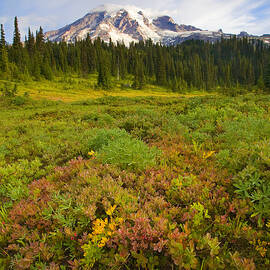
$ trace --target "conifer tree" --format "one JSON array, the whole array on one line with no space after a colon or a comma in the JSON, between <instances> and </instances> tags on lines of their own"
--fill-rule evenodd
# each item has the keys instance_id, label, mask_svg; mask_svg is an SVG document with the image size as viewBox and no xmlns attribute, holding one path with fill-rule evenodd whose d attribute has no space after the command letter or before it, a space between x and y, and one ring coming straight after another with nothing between
<instances>
[{"instance_id":1,"label":"conifer tree","mask_svg":"<svg viewBox=\"0 0 270 270\"><path fill-rule=\"evenodd\" d=\"M270 60L269 58L269 62L266 67L264 78L264 84L268 91L270 91Z\"/></svg>"},{"instance_id":2,"label":"conifer tree","mask_svg":"<svg viewBox=\"0 0 270 270\"><path fill-rule=\"evenodd\" d=\"M43 62L43 64L41 66L41 74L46 78L44 79L51 80L53 79L53 75L52 70L49 64L48 56L45 56Z\"/></svg>"},{"instance_id":3,"label":"conifer tree","mask_svg":"<svg viewBox=\"0 0 270 270\"><path fill-rule=\"evenodd\" d=\"M138 68L138 64L136 63L135 71L134 73L134 77L133 81L132 86L134 89L138 89L139 87L139 75Z\"/></svg>"},{"instance_id":4,"label":"conifer tree","mask_svg":"<svg viewBox=\"0 0 270 270\"><path fill-rule=\"evenodd\" d=\"M21 41L19 29L18 25L18 21L17 17L15 17L14 22L14 31L13 42L13 46L15 49L19 49L22 46Z\"/></svg>"},{"instance_id":5,"label":"conifer tree","mask_svg":"<svg viewBox=\"0 0 270 270\"><path fill-rule=\"evenodd\" d=\"M1 23L1 30L0 47L0 70L4 73L8 73L9 69L8 55L6 47L5 34L3 25Z\"/></svg>"},{"instance_id":6,"label":"conifer tree","mask_svg":"<svg viewBox=\"0 0 270 270\"><path fill-rule=\"evenodd\" d=\"M7 46L6 45L5 36L4 27L2 23L1 26L1 33L0 44L0 48Z\"/></svg>"},{"instance_id":7,"label":"conifer tree","mask_svg":"<svg viewBox=\"0 0 270 270\"><path fill-rule=\"evenodd\" d=\"M10 61L16 64L16 72L14 73L16 78L18 78L19 74L22 72L23 72L25 66L23 54L23 49L24 49L21 42L20 34L18 26L18 21L17 17L15 17L14 22L14 29L13 42L12 46L9 51L8 56L9 54Z\"/></svg>"},{"instance_id":8,"label":"conifer tree","mask_svg":"<svg viewBox=\"0 0 270 270\"><path fill-rule=\"evenodd\" d=\"M138 81L139 83L138 88L141 89L142 89L145 84L145 81L144 68L142 60L140 63L139 61L138 70Z\"/></svg>"},{"instance_id":9,"label":"conifer tree","mask_svg":"<svg viewBox=\"0 0 270 270\"><path fill-rule=\"evenodd\" d=\"M6 47L2 47L1 50L1 56L0 63L0 67L3 73L8 73L9 69L9 65L8 56L7 52Z\"/></svg>"},{"instance_id":10,"label":"conifer tree","mask_svg":"<svg viewBox=\"0 0 270 270\"><path fill-rule=\"evenodd\" d=\"M263 75L260 75L260 76L257 82L257 86L259 90L264 90L265 87L264 82Z\"/></svg>"},{"instance_id":11,"label":"conifer tree","mask_svg":"<svg viewBox=\"0 0 270 270\"><path fill-rule=\"evenodd\" d=\"M3 24L1 24L1 30L0 45L0 64L2 64L2 48L5 47L5 36Z\"/></svg>"},{"instance_id":12,"label":"conifer tree","mask_svg":"<svg viewBox=\"0 0 270 270\"><path fill-rule=\"evenodd\" d=\"M98 73L98 86L104 89L109 89L110 87L110 81L109 68L108 59L108 55L107 55L101 50L99 54L99 58Z\"/></svg>"},{"instance_id":13,"label":"conifer tree","mask_svg":"<svg viewBox=\"0 0 270 270\"><path fill-rule=\"evenodd\" d=\"M62 41L63 42L60 42L58 49L58 57L60 58L58 58L60 69L63 73L66 73L68 70L67 54L66 49L67 51L67 46L66 42Z\"/></svg>"},{"instance_id":14,"label":"conifer tree","mask_svg":"<svg viewBox=\"0 0 270 270\"><path fill-rule=\"evenodd\" d=\"M43 48L44 48L45 38L42 27L40 27L39 31L36 32L36 47L39 52L42 52Z\"/></svg>"},{"instance_id":15,"label":"conifer tree","mask_svg":"<svg viewBox=\"0 0 270 270\"><path fill-rule=\"evenodd\" d=\"M152 43L149 43L151 44L147 46L151 46L151 47L148 48L147 53L147 59L146 63L147 69L147 74L149 77L153 77L154 75L154 67L153 56L152 49Z\"/></svg>"},{"instance_id":16,"label":"conifer tree","mask_svg":"<svg viewBox=\"0 0 270 270\"><path fill-rule=\"evenodd\" d=\"M34 55L33 59L32 60L33 64L31 65L33 65L32 74L35 80L39 80L40 79L41 71L41 67L40 60L37 55Z\"/></svg>"},{"instance_id":17,"label":"conifer tree","mask_svg":"<svg viewBox=\"0 0 270 270\"><path fill-rule=\"evenodd\" d=\"M164 58L160 47L159 46L157 57L156 77L156 81L158 85L165 86L167 81L166 80L166 68Z\"/></svg>"},{"instance_id":18,"label":"conifer tree","mask_svg":"<svg viewBox=\"0 0 270 270\"><path fill-rule=\"evenodd\" d=\"M132 87L135 89L142 89L145 84L145 78L143 62L140 58L140 57L137 56L135 64L134 80L133 81Z\"/></svg>"},{"instance_id":19,"label":"conifer tree","mask_svg":"<svg viewBox=\"0 0 270 270\"><path fill-rule=\"evenodd\" d=\"M30 56L32 56L34 54L35 42L34 34L32 33L30 27L28 30L28 37L26 43L26 47L28 51Z\"/></svg>"}]
</instances>

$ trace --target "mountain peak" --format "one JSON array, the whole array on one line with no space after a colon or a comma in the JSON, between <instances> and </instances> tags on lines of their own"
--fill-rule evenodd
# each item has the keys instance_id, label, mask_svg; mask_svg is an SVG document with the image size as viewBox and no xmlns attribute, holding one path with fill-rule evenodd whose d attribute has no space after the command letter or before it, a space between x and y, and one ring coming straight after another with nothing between
<instances>
[{"instance_id":1,"label":"mountain peak","mask_svg":"<svg viewBox=\"0 0 270 270\"><path fill-rule=\"evenodd\" d=\"M192 38L207 40L215 40L221 37L222 33L218 32L204 31L193 26L183 24L179 25L169 16L165 14L154 13L148 10L144 10L135 6L125 5L105 4L93 9L82 18L71 24L60 29L46 33L46 37L52 41L59 41L64 40L68 42L72 42L76 39L84 39L88 34L93 39L99 37L108 43L110 39L114 42L118 41L123 42L127 45L131 42L137 42L141 40L146 40L151 39L155 42L160 42L164 44L176 44Z\"/></svg>"},{"instance_id":2,"label":"mountain peak","mask_svg":"<svg viewBox=\"0 0 270 270\"><path fill-rule=\"evenodd\" d=\"M98 7L91 10L90 13L94 13L103 12L107 13L108 15L113 17L114 16L118 13L122 11L123 12L125 11L129 13L134 15L134 14L142 16L145 14L148 16L150 16L149 11L148 12L142 9L132 5L124 5L108 4L104 4L99 6Z\"/></svg>"}]
</instances>

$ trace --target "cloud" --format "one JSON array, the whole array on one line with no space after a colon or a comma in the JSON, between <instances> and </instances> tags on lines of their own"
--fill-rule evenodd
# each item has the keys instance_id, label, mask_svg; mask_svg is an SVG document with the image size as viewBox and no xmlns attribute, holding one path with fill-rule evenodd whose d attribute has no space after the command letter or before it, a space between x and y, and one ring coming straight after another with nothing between
<instances>
[{"instance_id":1,"label":"cloud","mask_svg":"<svg viewBox=\"0 0 270 270\"><path fill-rule=\"evenodd\" d=\"M40 17L36 15L32 14L31 15L23 16L19 16L18 19L18 24L21 36L22 42L24 39L24 37L28 35L28 28L30 27L32 32L34 32L40 28L41 25L45 31L50 29L55 28L58 26L56 22L56 17L51 16L45 17ZM6 38L8 42L11 42L14 29L14 17L8 16L4 17L0 17L0 23L4 24L5 34L6 32Z\"/></svg>"},{"instance_id":2,"label":"cloud","mask_svg":"<svg viewBox=\"0 0 270 270\"><path fill-rule=\"evenodd\" d=\"M206 0L155 0L155 9L160 11L173 17L177 23L189 24L204 29L213 30L217 30L221 28L226 32L231 33L238 33L241 31L248 31L249 33L262 34L266 31L268 32L270 22L269 18L270 10L270 5L269 0ZM138 0L138 5L151 9L152 1L142 1ZM135 3L132 0L127 3Z\"/></svg>"},{"instance_id":3,"label":"cloud","mask_svg":"<svg viewBox=\"0 0 270 270\"><path fill-rule=\"evenodd\" d=\"M265 3L265 1L256 1L255 4L253 0L229 0L225 1L219 0L195 0L191 1L179 1L177 5L176 3L171 13L176 19L178 23L190 24L204 29L215 30L222 28L225 32L234 33L238 33L243 30L247 30L251 29L255 30L257 19L255 15L254 17L253 11ZM260 32L262 27L260 24L256 32ZM171 10L166 10L169 12Z\"/></svg>"},{"instance_id":4,"label":"cloud","mask_svg":"<svg viewBox=\"0 0 270 270\"><path fill-rule=\"evenodd\" d=\"M57 9L67 5L71 6L73 4L74 6L74 1L68 0L37 0L39 1L33 0L23 0L25 6L26 5L33 7L31 8L40 9ZM75 5L78 5L78 1L76 1ZM81 2L87 2L85 1L80 1Z\"/></svg>"},{"instance_id":5,"label":"cloud","mask_svg":"<svg viewBox=\"0 0 270 270\"><path fill-rule=\"evenodd\" d=\"M9 19L7 16L0 16L0 24L5 24Z\"/></svg>"},{"instance_id":6,"label":"cloud","mask_svg":"<svg viewBox=\"0 0 270 270\"><path fill-rule=\"evenodd\" d=\"M28 28L31 27L31 31L35 32L37 30L42 26L44 29L45 27L45 31L49 29L55 28L57 25L55 16L41 17L34 14L30 14L32 15L22 16L18 17L19 26L21 34L22 37L28 34Z\"/></svg>"}]
</instances>

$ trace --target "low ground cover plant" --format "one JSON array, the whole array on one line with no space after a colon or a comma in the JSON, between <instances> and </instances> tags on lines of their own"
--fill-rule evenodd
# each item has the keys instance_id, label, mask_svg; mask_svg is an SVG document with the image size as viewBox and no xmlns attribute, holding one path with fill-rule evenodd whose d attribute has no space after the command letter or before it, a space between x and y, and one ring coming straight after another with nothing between
<instances>
[{"instance_id":1,"label":"low ground cover plant","mask_svg":"<svg viewBox=\"0 0 270 270\"><path fill-rule=\"evenodd\" d=\"M270 192L269 188L270 142L270 95L248 95L234 97L213 96L177 98L141 97L132 98L111 97L72 103L45 101L34 101L26 96L23 104L0 99L0 269L169 269L251 269L270 269Z\"/></svg>"}]
</instances>

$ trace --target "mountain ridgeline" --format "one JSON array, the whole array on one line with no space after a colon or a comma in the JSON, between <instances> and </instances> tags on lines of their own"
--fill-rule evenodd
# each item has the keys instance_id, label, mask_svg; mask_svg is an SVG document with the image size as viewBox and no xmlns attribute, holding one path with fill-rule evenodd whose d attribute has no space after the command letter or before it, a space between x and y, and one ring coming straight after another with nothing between
<instances>
[{"instance_id":1,"label":"mountain ridgeline","mask_svg":"<svg viewBox=\"0 0 270 270\"><path fill-rule=\"evenodd\" d=\"M169 16L161 13L158 15L152 12L146 11L140 8L133 6L123 6L109 4L105 5L102 5L91 11L82 18L68 25L57 30L47 32L45 35L50 41L61 41L72 42L84 39L89 35L91 39L95 39L99 37L107 43L111 40L116 43L117 41L122 42L128 47L131 42L146 41L150 39L155 43L159 42L164 45L176 45L188 40L202 40L211 42L215 42L223 38L230 38L233 34L226 34L221 30L215 31L203 30L190 25L178 24ZM260 39L269 45L270 41L270 35L256 36L249 35L247 32L242 32L236 37L241 38L245 36L251 39Z\"/></svg>"},{"instance_id":2,"label":"mountain ridgeline","mask_svg":"<svg viewBox=\"0 0 270 270\"><path fill-rule=\"evenodd\" d=\"M166 15L156 16L146 15L147 12L136 7L126 6L122 7L117 5L103 5L93 10L77 21L58 30L52 31L46 33L46 38L52 41L61 41L72 42L84 39L89 35L93 39L99 37L106 42L110 42L110 38L114 42L123 42L127 47L131 41L132 42L145 41L151 38L155 43L160 42L165 45L172 45L177 44L189 39L201 39L214 41L221 38L222 31L204 31L198 28L188 25L177 25L172 18Z\"/></svg>"},{"instance_id":3,"label":"mountain ridgeline","mask_svg":"<svg viewBox=\"0 0 270 270\"><path fill-rule=\"evenodd\" d=\"M168 88L176 92L185 92L189 90L215 90L219 88L223 90L244 88L251 91L257 89L270 91L270 48L262 40L251 40L247 37L224 39L219 40L214 43L197 40L192 40L173 46L168 46L148 40L130 43L128 47L122 42L105 42L99 37L93 40L88 33L85 39L68 42L64 41L54 42L46 40L42 28L34 35L30 30L24 43L21 42L17 18L15 18L15 27L13 45L8 45L5 41L5 35L3 25L1 27L0 56L0 75L2 79L23 80L38 80L42 79L53 80L55 76L59 76L77 74L75 75L86 77L90 74L97 73L97 87L108 89L113 87L113 82L123 80L130 81L130 86L136 89L143 89L145 84L154 84Z\"/></svg>"}]
</instances>

